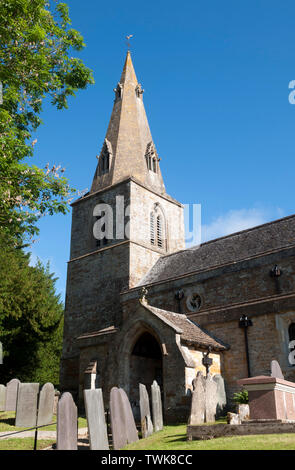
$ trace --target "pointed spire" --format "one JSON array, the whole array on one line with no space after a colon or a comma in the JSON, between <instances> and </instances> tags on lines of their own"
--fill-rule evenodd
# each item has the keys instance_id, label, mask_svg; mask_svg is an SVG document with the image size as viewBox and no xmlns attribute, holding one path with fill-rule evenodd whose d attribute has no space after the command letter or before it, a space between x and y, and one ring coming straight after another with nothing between
<instances>
[{"instance_id":1,"label":"pointed spire","mask_svg":"<svg viewBox=\"0 0 295 470\"><path fill-rule=\"evenodd\" d=\"M142 87L138 82L133 65L130 51L128 50L120 81L115 89L115 99L111 117L106 135L98 160L98 164L91 188L92 193L130 177L134 177L146 186L151 189L161 193L165 193L165 189L159 165L159 160L151 134L145 111L142 97L143 93Z\"/></svg>"}]
</instances>

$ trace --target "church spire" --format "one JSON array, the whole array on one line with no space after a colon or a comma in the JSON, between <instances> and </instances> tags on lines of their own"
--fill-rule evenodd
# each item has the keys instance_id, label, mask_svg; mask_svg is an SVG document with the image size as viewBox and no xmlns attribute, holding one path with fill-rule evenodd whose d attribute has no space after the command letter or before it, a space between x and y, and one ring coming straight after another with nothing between
<instances>
[{"instance_id":1,"label":"church spire","mask_svg":"<svg viewBox=\"0 0 295 470\"><path fill-rule=\"evenodd\" d=\"M143 184L148 188L160 193L165 193L165 189L159 165L159 160L151 134L145 111L142 97L143 90L137 79L133 65L130 51L128 50L125 62L120 80L114 90L115 94L115 99L112 113L106 135L98 160L98 164L90 192L94 192L124 180L129 177L133 177Z\"/></svg>"}]
</instances>

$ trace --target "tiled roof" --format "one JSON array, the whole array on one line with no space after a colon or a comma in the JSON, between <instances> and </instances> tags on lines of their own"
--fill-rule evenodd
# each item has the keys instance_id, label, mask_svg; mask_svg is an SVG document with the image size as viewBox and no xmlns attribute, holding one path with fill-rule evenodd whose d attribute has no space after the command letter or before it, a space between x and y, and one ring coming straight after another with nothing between
<instances>
[{"instance_id":1,"label":"tiled roof","mask_svg":"<svg viewBox=\"0 0 295 470\"><path fill-rule=\"evenodd\" d=\"M210 346L215 350L223 350L228 349L228 345L226 345L216 338L215 338L208 332L187 318L187 316L183 314L179 314L154 307L149 305L145 303L142 303L142 306L175 329L180 335L182 341L193 343L198 346L202 348L207 348Z\"/></svg>"},{"instance_id":2,"label":"tiled roof","mask_svg":"<svg viewBox=\"0 0 295 470\"><path fill-rule=\"evenodd\" d=\"M177 252L169 255L163 256L159 259L138 285L145 285L187 275L190 273L216 268L227 264L231 264L254 257L261 256L282 249L295 246L295 214L284 218L220 238L204 243L199 246Z\"/></svg>"}]
</instances>

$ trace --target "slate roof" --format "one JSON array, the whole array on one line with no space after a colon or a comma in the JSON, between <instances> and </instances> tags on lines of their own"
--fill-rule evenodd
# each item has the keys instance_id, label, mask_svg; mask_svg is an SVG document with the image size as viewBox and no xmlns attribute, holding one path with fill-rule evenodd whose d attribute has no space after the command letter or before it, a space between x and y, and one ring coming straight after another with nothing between
<instances>
[{"instance_id":1,"label":"slate roof","mask_svg":"<svg viewBox=\"0 0 295 470\"><path fill-rule=\"evenodd\" d=\"M217 351L228 349L228 345L225 344L216 338L215 338L208 332L187 318L187 316L183 314L179 314L154 307L148 304L142 303L142 306L149 311L166 323L176 330L176 332L180 334L181 340L187 342L192 343L202 348L207 348L210 346L215 350L219 350Z\"/></svg>"},{"instance_id":2,"label":"slate roof","mask_svg":"<svg viewBox=\"0 0 295 470\"><path fill-rule=\"evenodd\" d=\"M287 217L246 230L236 233L204 243L199 246L177 252L166 256L162 256L155 264L138 285L144 285L186 275L193 272L201 270L206 270L226 264L233 263L295 245L295 214Z\"/></svg>"}]
</instances>

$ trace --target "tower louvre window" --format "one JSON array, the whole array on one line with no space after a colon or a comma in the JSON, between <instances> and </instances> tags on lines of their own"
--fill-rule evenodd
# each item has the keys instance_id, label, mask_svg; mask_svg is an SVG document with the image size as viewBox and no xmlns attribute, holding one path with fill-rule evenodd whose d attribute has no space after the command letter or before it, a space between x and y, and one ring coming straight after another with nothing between
<instances>
[{"instance_id":1,"label":"tower louvre window","mask_svg":"<svg viewBox=\"0 0 295 470\"><path fill-rule=\"evenodd\" d=\"M157 245L161 248L163 248L163 226L162 219L161 215L158 215L157 218Z\"/></svg>"},{"instance_id":2,"label":"tower louvre window","mask_svg":"<svg viewBox=\"0 0 295 470\"><path fill-rule=\"evenodd\" d=\"M150 240L152 245L155 245L155 217L153 211L150 215Z\"/></svg>"},{"instance_id":3,"label":"tower louvre window","mask_svg":"<svg viewBox=\"0 0 295 470\"><path fill-rule=\"evenodd\" d=\"M167 237L166 230L165 215L161 206L159 203L155 203L153 209L150 213L150 220L149 218L150 226L150 244L162 250L167 250Z\"/></svg>"}]
</instances>

